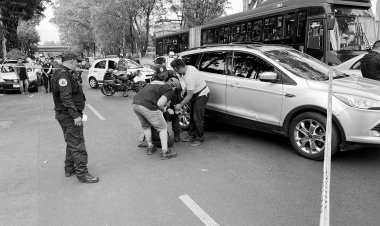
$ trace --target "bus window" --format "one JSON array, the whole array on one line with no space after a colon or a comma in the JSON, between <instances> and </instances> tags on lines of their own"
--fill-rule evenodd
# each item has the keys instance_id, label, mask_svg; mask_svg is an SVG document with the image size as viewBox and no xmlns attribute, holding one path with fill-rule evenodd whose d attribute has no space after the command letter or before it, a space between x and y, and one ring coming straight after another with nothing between
<instances>
[{"instance_id":1,"label":"bus window","mask_svg":"<svg viewBox=\"0 0 380 226\"><path fill-rule=\"evenodd\" d=\"M238 31L239 33L240 29L238 29L238 25L233 25L232 28L231 35L233 39L232 38L232 42L237 42L238 40L238 34L239 36Z\"/></svg>"},{"instance_id":2,"label":"bus window","mask_svg":"<svg viewBox=\"0 0 380 226\"><path fill-rule=\"evenodd\" d=\"M258 21L254 21L253 23L252 40L250 41L260 42L262 39L262 20L256 20ZM269 20L268 21L269 23Z\"/></svg>"},{"instance_id":3,"label":"bus window","mask_svg":"<svg viewBox=\"0 0 380 226\"><path fill-rule=\"evenodd\" d=\"M209 31L208 29L207 36L207 44L213 44L214 42L214 37L215 31L214 29L210 29Z\"/></svg>"},{"instance_id":4,"label":"bus window","mask_svg":"<svg viewBox=\"0 0 380 226\"><path fill-rule=\"evenodd\" d=\"M246 34L247 32L246 37L246 41L248 41L248 42L252 41L252 24L253 23L249 22L247 24L247 29Z\"/></svg>"},{"instance_id":5,"label":"bus window","mask_svg":"<svg viewBox=\"0 0 380 226\"><path fill-rule=\"evenodd\" d=\"M217 29L215 29L214 32L213 43L218 43L219 34L219 30Z\"/></svg>"},{"instance_id":6,"label":"bus window","mask_svg":"<svg viewBox=\"0 0 380 226\"><path fill-rule=\"evenodd\" d=\"M225 28L224 35L224 43L230 43L230 39L231 41L230 36L230 26L226 26Z\"/></svg>"},{"instance_id":7,"label":"bus window","mask_svg":"<svg viewBox=\"0 0 380 226\"><path fill-rule=\"evenodd\" d=\"M275 25L273 31L273 41L278 41L283 39L283 17L281 16L277 16L275 19L276 23L273 25ZM281 41L280 42L281 44Z\"/></svg>"},{"instance_id":8,"label":"bus window","mask_svg":"<svg viewBox=\"0 0 380 226\"><path fill-rule=\"evenodd\" d=\"M307 54L319 60L323 61L323 36L324 38L323 31L323 22L319 20L317 21L310 21L308 25L308 37L306 53Z\"/></svg>"},{"instance_id":9,"label":"bus window","mask_svg":"<svg viewBox=\"0 0 380 226\"><path fill-rule=\"evenodd\" d=\"M282 19L284 17L280 16L276 16L278 17L273 17L265 19L264 22L264 34L263 39L264 37L264 42L271 43L281 43L282 37L282 24L283 26Z\"/></svg>"},{"instance_id":10,"label":"bus window","mask_svg":"<svg viewBox=\"0 0 380 226\"><path fill-rule=\"evenodd\" d=\"M293 40L295 28L295 14L293 13L289 13L291 14L285 14L284 19L285 17L284 24L285 29L284 32L284 39L283 44L293 44Z\"/></svg>"},{"instance_id":11,"label":"bus window","mask_svg":"<svg viewBox=\"0 0 380 226\"><path fill-rule=\"evenodd\" d=\"M224 43L224 28L220 28L219 31L219 43Z\"/></svg>"}]
</instances>

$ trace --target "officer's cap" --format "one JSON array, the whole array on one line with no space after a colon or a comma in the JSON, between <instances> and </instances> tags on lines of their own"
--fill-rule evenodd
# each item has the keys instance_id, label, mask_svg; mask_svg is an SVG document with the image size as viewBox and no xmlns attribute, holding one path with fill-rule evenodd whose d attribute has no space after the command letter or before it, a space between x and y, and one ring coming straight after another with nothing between
<instances>
[{"instance_id":1,"label":"officer's cap","mask_svg":"<svg viewBox=\"0 0 380 226\"><path fill-rule=\"evenodd\" d=\"M83 60L77 56L74 52L68 51L66 53L65 51L62 55L62 62L69 60L75 59L80 62L81 61Z\"/></svg>"},{"instance_id":2,"label":"officer's cap","mask_svg":"<svg viewBox=\"0 0 380 226\"><path fill-rule=\"evenodd\" d=\"M166 72L167 74L167 68L163 65L157 65L156 68L156 73L160 75L162 73Z\"/></svg>"}]
</instances>

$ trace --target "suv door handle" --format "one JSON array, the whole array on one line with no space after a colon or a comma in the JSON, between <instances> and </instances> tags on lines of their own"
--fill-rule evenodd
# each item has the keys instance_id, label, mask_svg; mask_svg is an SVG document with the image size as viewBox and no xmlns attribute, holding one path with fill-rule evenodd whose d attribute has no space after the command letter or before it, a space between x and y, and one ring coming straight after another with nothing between
<instances>
[{"instance_id":1,"label":"suv door handle","mask_svg":"<svg viewBox=\"0 0 380 226\"><path fill-rule=\"evenodd\" d=\"M285 93L284 96L287 97L291 98L292 97L296 97L296 95L287 93Z\"/></svg>"},{"instance_id":2,"label":"suv door handle","mask_svg":"<svg viewBox=\"0 0 380 226\"><path fill-rule=\"evenodd\" d=\"M241 87L238 83L232 84L234 83L230 83L230 86L233 87L240 88Z\"/></svg>"}]
</instances>

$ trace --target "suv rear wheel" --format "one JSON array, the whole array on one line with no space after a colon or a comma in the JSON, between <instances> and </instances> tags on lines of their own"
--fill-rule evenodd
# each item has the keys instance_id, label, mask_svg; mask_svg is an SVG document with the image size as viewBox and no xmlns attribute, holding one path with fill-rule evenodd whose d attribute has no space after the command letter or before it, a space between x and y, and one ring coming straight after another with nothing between
<instances>
[{"instance_id":1,"label":"suv rear wheel","mask_svg":"<svg viewBox=\"0 0 380 226\"><path fill-rule=\"evenodd\" d=\"M290 125L289 130L289 139L293 147L296 149L297 153L307 158L314 160L321 160L324 158L324 154L326 138L326 131L325 126L327 121L325 116L321 114L313 112L307 112L301 114L294 118ZM339 133L337 128L333 123L332 130L331 153L334 154L338 151L340 140Z\"/></svg>"}]
</instances>

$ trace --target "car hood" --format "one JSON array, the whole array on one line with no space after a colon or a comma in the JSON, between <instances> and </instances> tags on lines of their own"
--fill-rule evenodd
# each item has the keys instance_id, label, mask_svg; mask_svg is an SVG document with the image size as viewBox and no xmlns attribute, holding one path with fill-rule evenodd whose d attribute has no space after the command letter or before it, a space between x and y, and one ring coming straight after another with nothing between
<instances>
[{"instance_id":1,"label":"car hood","mask_svg":"<svg viewBox=\"0 0 380 226\"><path fill-rule=\"evenodd\" d=\"M16 72L11 72L7 73L0 73L0 78L3 79L17 79L17 77L15 73Z\"/></svg>"},{"instance_id":2,"label":"car hood","mask_svg":"<svg viewBox=\"0 0 380 226\"><path fill-rule=\"evenodd\" d=\"M335 79L333 81L333 93L341 93L361 96L375 99L380 100L380 81L365 78L354 76L349 76L351 77ZM323 81L321 87L321 82L316 81L308 80L308 84L310 88L314 88L318 89L319 88L327 90L328 88L328 81Z\"/></svg>"},{"instance_id":3,"label":"car hood","mask_svg":"<svg viewBox=\"0 0 380 226\"><path fill-rule=\"evenodd\" d=\"M155 71L149 68L144 67L138 70L141 70L142 72L151 73L153 74L154 72Z\"/></svg>"}]
</instances>

